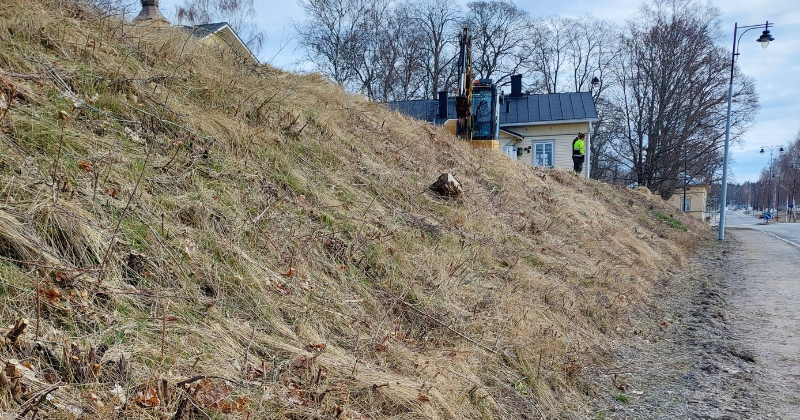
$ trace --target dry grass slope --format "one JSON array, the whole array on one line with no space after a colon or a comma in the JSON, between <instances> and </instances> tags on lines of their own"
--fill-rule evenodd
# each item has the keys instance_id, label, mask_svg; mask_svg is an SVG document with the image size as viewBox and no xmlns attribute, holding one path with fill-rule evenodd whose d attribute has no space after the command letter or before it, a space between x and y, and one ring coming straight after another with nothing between
<instances>
[{"instance_id":1,"label":"dry grass slope","mask_svg":"<svg viewBox=\"0 0 800 420\"><path fill-rule=\"evenodd\" d=\"M632 310L647 302L662 269L679 263L708 233L705 227L682 218L688 233L653 215L674 213L659 198L583 179L565 171L528 168L493 153L476 151L437 128L408 119L326 82L321 76L283 73L268 66L248 67L228 52L199 46L181 30L136 27L73 0L5 0L0 5L0 314L9 329L21 316L32 321L19 340L8 339L1 352L7 376L0 375L0 408L7 412L35 412L49 418L120 418L473 419L581 418L593 391L585 376L609 365L614 342L630 329ZM426 188L444 171L453 172L467 192L459 201L439 199Z\"/></svg>"}]
</instances>

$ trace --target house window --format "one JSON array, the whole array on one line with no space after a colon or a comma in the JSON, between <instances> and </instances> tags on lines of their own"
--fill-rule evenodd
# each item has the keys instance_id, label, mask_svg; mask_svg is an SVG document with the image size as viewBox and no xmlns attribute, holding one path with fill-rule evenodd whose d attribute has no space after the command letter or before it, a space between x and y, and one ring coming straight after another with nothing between
<instances>
[{"instance_id":1,"label":"house window","mask_svg":"<svg viewBox=\"0 0 800 420\"><path fill-rule=\"evenodd\" d=\"M688 212L691 211L691 197L687 197L683 199L683 210L684 212Z\"/></svg>"},{"instance_id":2,"label":"house window","mask_svg":"<svg viewBox=\"0 0 800 420\"><path fill-rule=\"evenodd\" d=\"M554 141L549 141L547 142L533 142L534 149L533 158L533 162L535 166L552 167L554 166Z\"/></svg>"}]
</instances>

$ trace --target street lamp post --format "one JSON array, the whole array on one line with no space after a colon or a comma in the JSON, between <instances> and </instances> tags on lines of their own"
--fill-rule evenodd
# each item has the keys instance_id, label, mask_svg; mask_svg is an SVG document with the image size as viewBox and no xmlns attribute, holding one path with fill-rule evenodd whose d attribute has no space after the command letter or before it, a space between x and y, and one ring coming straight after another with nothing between
<instances>
[{"instance_id":1,"label":"street lamp post","mask_svg":"<svg viewBox=\"0 0 800 420\"><path fill-rule=\"evenodd\" d=\"M779 213L781 201L780 198L780 194L781 182L780 175L779 175L777 180L776 195L776 202L775 215L776 221L779 221L780 214Z\"/></svg>"},{"instance_id":2,"label":"street lamp post","mask_svg":"<svg viewBox=\"0 0 800 420\"><path fill-rule=\"evenodd\" d=\"M767 207L767 211L769 215L771 210L771 194L772 196L771 180L773 176L773 152L775 147L779 147L779 154L783 154L784 150L783 146L770 146L770 156L769 173L768 184ZM765 151L764 147L762 147L759 153L763 155ZM765 217L767 225L770 220ZM779 199L779 191L778 193L778 201ZM776 210L776 218L778 212Z\"/></svg>"},{"instance_id":3,"label":"street lamp post","mask_svg":"<svg viewBox=\"0 0 800 420\"><path fill-rule=\"evenodd\" d=\"M684 171L683 176L683 199L682 208L683 212L686 212L687 186L688 179L687 172L687 153L686 146L684 143L683 148ZM687 210L691 212L691 209Z\"/></svg>"},{"instance_id":4,"label":"street lamp post","mask_svg":"<svg viewBox=\"0 0 800 420\"><path fill-rule=\"evenodd\" d=\"M791 164L791 167L793 170L792 186L790 207L791 211L791 216L794 222L796 222L796 215L794 207L795 203L795 185L797 177L797 167L798 167L797 163L793 161Z\"/></svg>"},{"instance_id":5,"label":"street lamp post","mask_svg":"<svg viewBox=\"0 0 800 420\"><path fill-rule=\"evenodd\" d=\"M762 25L740 26L735 23L729 88L728 95L725 142L724 147L721 202L722 204L720 215L718 239L724 240L725 213L727 186L727 175L730 129L730 123L732 96L733 83L735 60L739 54L738 49L739 42L742 36L748 31L753 29L762 27ZM757 40L763 48L767 47L770 41L775 40L770 34L769 28L772 26L768 21L763 25L764 29L761 36ZM741 34L737 40L737 34L739 29L745 29Z\"/></svg>"}]
</instances>

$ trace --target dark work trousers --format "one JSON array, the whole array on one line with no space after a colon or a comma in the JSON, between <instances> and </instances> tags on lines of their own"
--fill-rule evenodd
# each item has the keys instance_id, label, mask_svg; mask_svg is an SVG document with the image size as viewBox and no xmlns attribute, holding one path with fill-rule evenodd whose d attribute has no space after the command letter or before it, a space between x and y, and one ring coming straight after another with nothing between
<instances>
[{"instance_id":1,"label":"dark work trousers","mask_svg":"<svg viewBox=\"0 0 800 420\"><path fill-rule=\"evenodd\" d=\"M584 155L573 155L572 160L573 158L574 167L574 171L577 173L581 173L582 171L584 161L585 157Z\"/></svg>"}]
</instances>

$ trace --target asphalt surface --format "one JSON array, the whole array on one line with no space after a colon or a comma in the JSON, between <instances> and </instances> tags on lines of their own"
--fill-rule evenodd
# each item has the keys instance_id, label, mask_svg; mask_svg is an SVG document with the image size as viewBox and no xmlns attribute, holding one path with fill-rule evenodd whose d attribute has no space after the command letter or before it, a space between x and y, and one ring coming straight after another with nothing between
<instances>
[{"instance_id":1,"label":"asphalt surface","mask_svg":"<svg viewBox=\"0 0 800 420\"><path fill-rule=\"evenodd\" d=\"M772 221L767 225L763 219L758 219L756 215L746 214L741 210L732 211L728 210L726 213L726 236L727 234L727 228L747 228L763 232L786 243L794 246L800 252L800 221L796 222L776 222ZM780 218L783 219L782 213Z\"/></svg>"}]
</instances>

